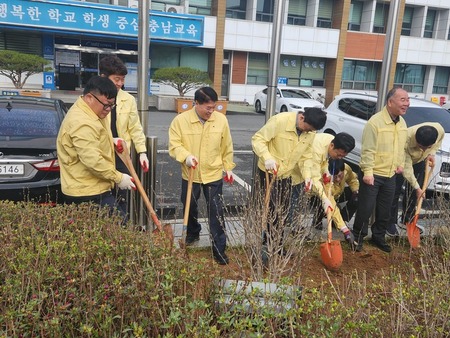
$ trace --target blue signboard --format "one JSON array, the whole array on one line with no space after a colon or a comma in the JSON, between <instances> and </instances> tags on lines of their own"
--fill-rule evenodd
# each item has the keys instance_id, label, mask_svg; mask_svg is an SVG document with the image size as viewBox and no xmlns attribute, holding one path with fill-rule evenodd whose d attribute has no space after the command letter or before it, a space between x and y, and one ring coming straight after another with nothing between
<instances>
[{"instance_id":1,"label":"blue signboard","mask_svg":"<svg viewBox=\"0 0 450 338\"><path fill-rule=\"evenodd\" d=\"M287 85L287 77L278 77L278 85Z\"/></svg>"},{"instance_id":2,"label":"blue signboard","mask_svg":"<svg viewBox=\"0 0 450 338\"><path fill-rule=\"evenodd\" d=\"M102 5L75 1L62 1L0 0L0 25L15 26L44 29L52 31L62 31L137 38L138 34L138 10L121 6ZM204 20L203 16L155 12L151 12L149 23L150 39L155 40L178 42L199 45L203 43L203 30Z\"/></svg>"}]
</instances>

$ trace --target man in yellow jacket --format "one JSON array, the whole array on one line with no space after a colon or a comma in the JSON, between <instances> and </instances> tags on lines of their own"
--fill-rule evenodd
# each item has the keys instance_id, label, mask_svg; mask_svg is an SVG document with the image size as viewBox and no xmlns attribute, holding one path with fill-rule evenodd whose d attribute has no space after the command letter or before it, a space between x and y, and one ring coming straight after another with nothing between
<instances>
[{"instance_id":1,"label":"man in yellow jacket","mask_svg":"<svg viewBox=\"0 0 450 338\"><path fill-rule=\"evenodd\" d=\"M357 209L358 199L359 183L357 174L353 171L349 165L345 163L343 159L330 159L328 162L328 169L325 174L333 175L332 182L325 184L325 189L330 188L328 185L331 184L331 195L329 198L332 208L332 220L336 228L342 231L347 242L353 247L354 243L354 238L346 223L350 221ZM312 199L312 203L316 208L313 220L313 224L318 231L323 229L322 219L326 216L326 212L319 206L324 202L315 194ZM330 179L326 178L327 182Z\"/></svg>"},{"instance_id":2,"label":"man in yellow jacket","mask_svg":"<svg viewBox=\"0 0 450 338\"><path fill-rule=\"evenodd\" d=\"M398 218L398 204L403 184L406 178L405 190L403 194L402 207L403 214L401 219L403 224L409 223L414 215L417 199L425 193L422 189L427 161L434 167L435 161L435 154L440 149L445 132L442 126L439 123L427 122L408 128L407 133L408 133L405 148L405 166L402 174L396 174L396 188L391 211L390 225L387 231L388 236L398 236L397 224Z\"/></svg>"},{"instance_id":3,"label":"man in yellow jacket","mask_svg":"<svg viewBox=\"0 0 450 338\"><path fill-rule=\"evenodd\" d=\"M226 116L214 110L219 95L210 87L202 87L194 93L195 106L191 109L176 116L169 127L169 153L171 157L181 163L182 175L182 186L181 199L185 209L189 172L190 168L194 168L194 177L187 229L186 245L190 245L199 240L201 225L198 221L198 207L197 203L202 189L207 203L208 218L212 243L212 251L214 259L221 265L227 265L229 260L225 252L226 244L222 189L223 185L223 172L225 172L225 180L231 184L233 180L232 170L236 167L233 158L233 145L230 130Z\"/></svg>"},{"instance_id":4,"label":"man in yellow jacket","mask_svg":"<svg viewBox=\"0 0 450 338\"><path fill-rule=\"evenodd\" d=\"M357 242L356 251L362 251L363 239L368 234L369 218L375 208L375 222L371 225L372 234L371 243L383 251L390 252L391 248L385 239L386 231L388 227L390 218L390 212L395 191L395 174L403 172L404 164L404 151L407 135L407 125L402 117L406 112L410 104L408 93L403 88L394 88L388 91L386 104L382 110L371 117L365 126L363 132L360 166L361 170L360 178L359 202L353 227L353 233Z\"/></svg>"},{"instance_id":5,"label":"man in yellow jacket","mask_svg":"<svg viewBox=\"0 0 450 338\"><path fill-rule=\"evenodd\" d=\"M117 203L112 191L115 183L121 189L136 189L131 176L117 171L115 167L115 160L114 143L106 117L115 106L117 91L114 84L109 79L95 75L88 81L82 95L69 110L61 125L57 140L57 148L61 177L61 187L67 203L75 203L92 202L118 210L125 219L127 214Z\"/></svg>"},{"instance_id":6,"label":"man in yellow jacket","mask_svg":"<svg viewBox=\"0 0 450 338\"><path fill-rule=\"evenodd\" d=\"M277 114L269 119L265 125L251 137L253 150L258 157L258 173L261 190L265 195L266 179L266 172L270 173L275 181L272 187L269 205L269 218L274 220L267 225L269 235L264 237L263 244L269 244L268 237L272 243L269 247L280 253L284 252L276 242L281 239L280 231L271 232L272 225L277 231L280 224L279 215L289 214L291 201L291 188L293 183L300 184L306 180L309 187L311 183L311 169L304 166L305 160L312 158L312 145L316 131L324 127L326 120L326 113L320 108L306 108L304 112L295 113L291 112Z\"/></svg>"},{"instance_id":7,"label":"man in yellow jacket","mask_svg":"<svg viewBox=\"0 0 450 338\"><path fill-rule=\"evenodd\" d=\"M332 194L330 195L327 190L334 187L334 181L331 185L331 178L337 175L338 169L334 167L336 163L334 160L343 159L355 146L355 139L347 133L342 132L335 135L324 133L317 134L314 139L312 159L307 161L306 165L311 167L312 183L312 189L313 193L316 198L313 198L313 204L317 209L316 215L317 219L322 219L317 216L331 212L332 218L339 230L343 233L346 240L352 247L354 243L353 235L350 231L343 220ZM332 167L330 172L329 170L330 163ZM320 206L322 203L322 209Z\"/></svg>"},{"instance_id":8,"label":"man in yellow jacket","mask_svg":"<svg viewBox=\"0 0 450 338\"><path fill-rule=\"evenodd\" d=\"M124 140L129 148L133 145L139 157L139 162L145 173L149 170L149 162L147 157L146 138L139 117L135 98L130 94L122 89L125 83L125 78L128 72L126 66L117 55L112 54L104 56L100 61L99 66L100 75L109 78L115 85L117 89L116 106L112 109L110 114L106 117L107 121L111 128L113 138L120 138ZM127 191L118 189L118 200L122 205L123 208L127 209ZM116 157L116 167L119 171L130 174L125 165L117 155Z\"/></svg>"}]
</instances>

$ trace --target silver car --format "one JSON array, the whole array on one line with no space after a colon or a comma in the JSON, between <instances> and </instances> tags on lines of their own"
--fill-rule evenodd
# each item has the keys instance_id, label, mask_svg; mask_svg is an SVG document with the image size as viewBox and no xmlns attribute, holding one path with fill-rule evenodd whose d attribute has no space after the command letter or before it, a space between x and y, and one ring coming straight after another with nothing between
<instances>
[{"instance_id":1,"label":"silver car","mask_svg":"<svg viewBox=\"0 0 450 338\"><path fill-rule=\"evenodd\" d=\"M335 97L332 103L326 108L327 116L327 122L322 131L332 133L347 132L355 138L355 149L345 158L350 162L354 164L359 164L361 153L361 144L363 129L366 122L376 112L377 97L360 93L345 93ZM437 122L441 124L445 131L445 135L443 140L441 149L436 153L436 163L432 177L428 189L438 192L450 193L450 113L437 104L425 100L414 98L410 98L410 106L403 117L409 127L418 124L426 122Z\"/></svg>"},{"instance_id":2,"label":"silver car","mask_svg":"<svg viewBox=\"0 0 450 338\"><path fill-rule=\"evenodd\" d=\"M324 105L320 102L312 98L310 94L298 88L292 87L277 87L276 102L275 113L284 112L295 112L304 111L304 108L309 107L315 107L324 108ZM266 111L267 103L267 96L268 88L263 89L255 94L254 101L254 105L256 113L263 113Z\"/></svg>"}]
</instances>

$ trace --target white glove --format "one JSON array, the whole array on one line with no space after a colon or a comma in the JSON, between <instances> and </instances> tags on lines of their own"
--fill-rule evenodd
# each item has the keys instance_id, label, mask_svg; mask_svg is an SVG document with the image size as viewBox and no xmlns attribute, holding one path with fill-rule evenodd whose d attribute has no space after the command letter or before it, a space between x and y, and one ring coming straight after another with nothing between
<instances>
[{"instance_id":1,"label":"white glove","mask_svg":"<svg viewBox=\"0 0 450 338\"><path fill-rule=\"evenodd\" d=\"M276 176L277 170L277 164L275 160L273 159L269 159L265 161L265 167L267 171L272 171Z\"/></svg>"},{"instance_id":2,"label":"white glove","mask_svg":"<svg viewBox=\"0 0 450 338\"><path fill-rule=\"evenodd\" d=\"M149 161L147 155L144 153L140 153L139 158L140 156L140 164L144 171L144 172L148 172L149 170Z\"/></svg>"},{"instance_id":3,"label":"white glove","mask_svg":"<svg viewBox=\"0 0 450 338\"><path fill-rule=\"evenodd\" d=\"M195 169L198 164L198 162L197 158L193 155L189 155L186 159L185 162L188 167L191 167Z\"/></svg>"},{"instance_id":4,"label":"white glove","mask_svg":"<svg viewBox=\"0 0 450 338\"><path fill-rule=\"evenodd\" d=\"M132 190L136 190L136 187L134 183L134 179L129 175L124 173L122 174L122 178L118 185L119 189L125 190L125 189L129 190L134 189Z\"/></svg>"},{"instance_id":5,"label":"white glove","mask_svg":"<svg viewBox=\"0 0 450 338\"><path fill-rule=\"evenodd\" d=\"M304 183L305 185L305 192L310 192L312 190L313 186L313 182L311 178L306 178Z\"/></svg>"},{"instance_id":6,"label":"white glove","mask_svg":"<svg viewBox=\"0 0 450 338\"><path fill-rule=\"evenodd\" d=\"M126 142L121 138L113 138L113 142L116 150L120 153L122 153L124 151L124 147L126 147Z\"/></svg>"},{"instance_id":7,"label":"white glove","mask_svg":"<svg viewBox=\"0 0 450 338\"><path fill-rule=\"evenodd\" d=\"M333 208L331 202L328 198L324 198L322 201L322 205L325 213L328 213L328 211L333 211Z\"/></svg>"}]
</instances>

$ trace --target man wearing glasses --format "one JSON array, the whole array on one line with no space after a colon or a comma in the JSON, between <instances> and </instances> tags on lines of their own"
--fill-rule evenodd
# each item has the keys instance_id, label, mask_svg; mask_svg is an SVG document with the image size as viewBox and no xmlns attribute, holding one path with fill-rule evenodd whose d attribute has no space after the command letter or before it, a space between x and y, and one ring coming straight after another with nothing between
<instances>
[{"instance_id":1,"label":"man wearing glasses","mask_svg":"<svg viewBox=\"0 0 450 338\"><path fill-rule=\"evenodd\" d=\"M107 78L95 76L88 81L82 95L77 100L69 110L61 126L57 139L57 149L60 168L62 190L66 203L76 203L91 202L108 207L113 211L117 209L126 221L126 212L119 207L112 192L115 183L117 183L120 189L136 189L131 176L115 170L114 145L110 128L105 118L115 106L117 90L113 82Z\"/></svg>"}]
</instances>

